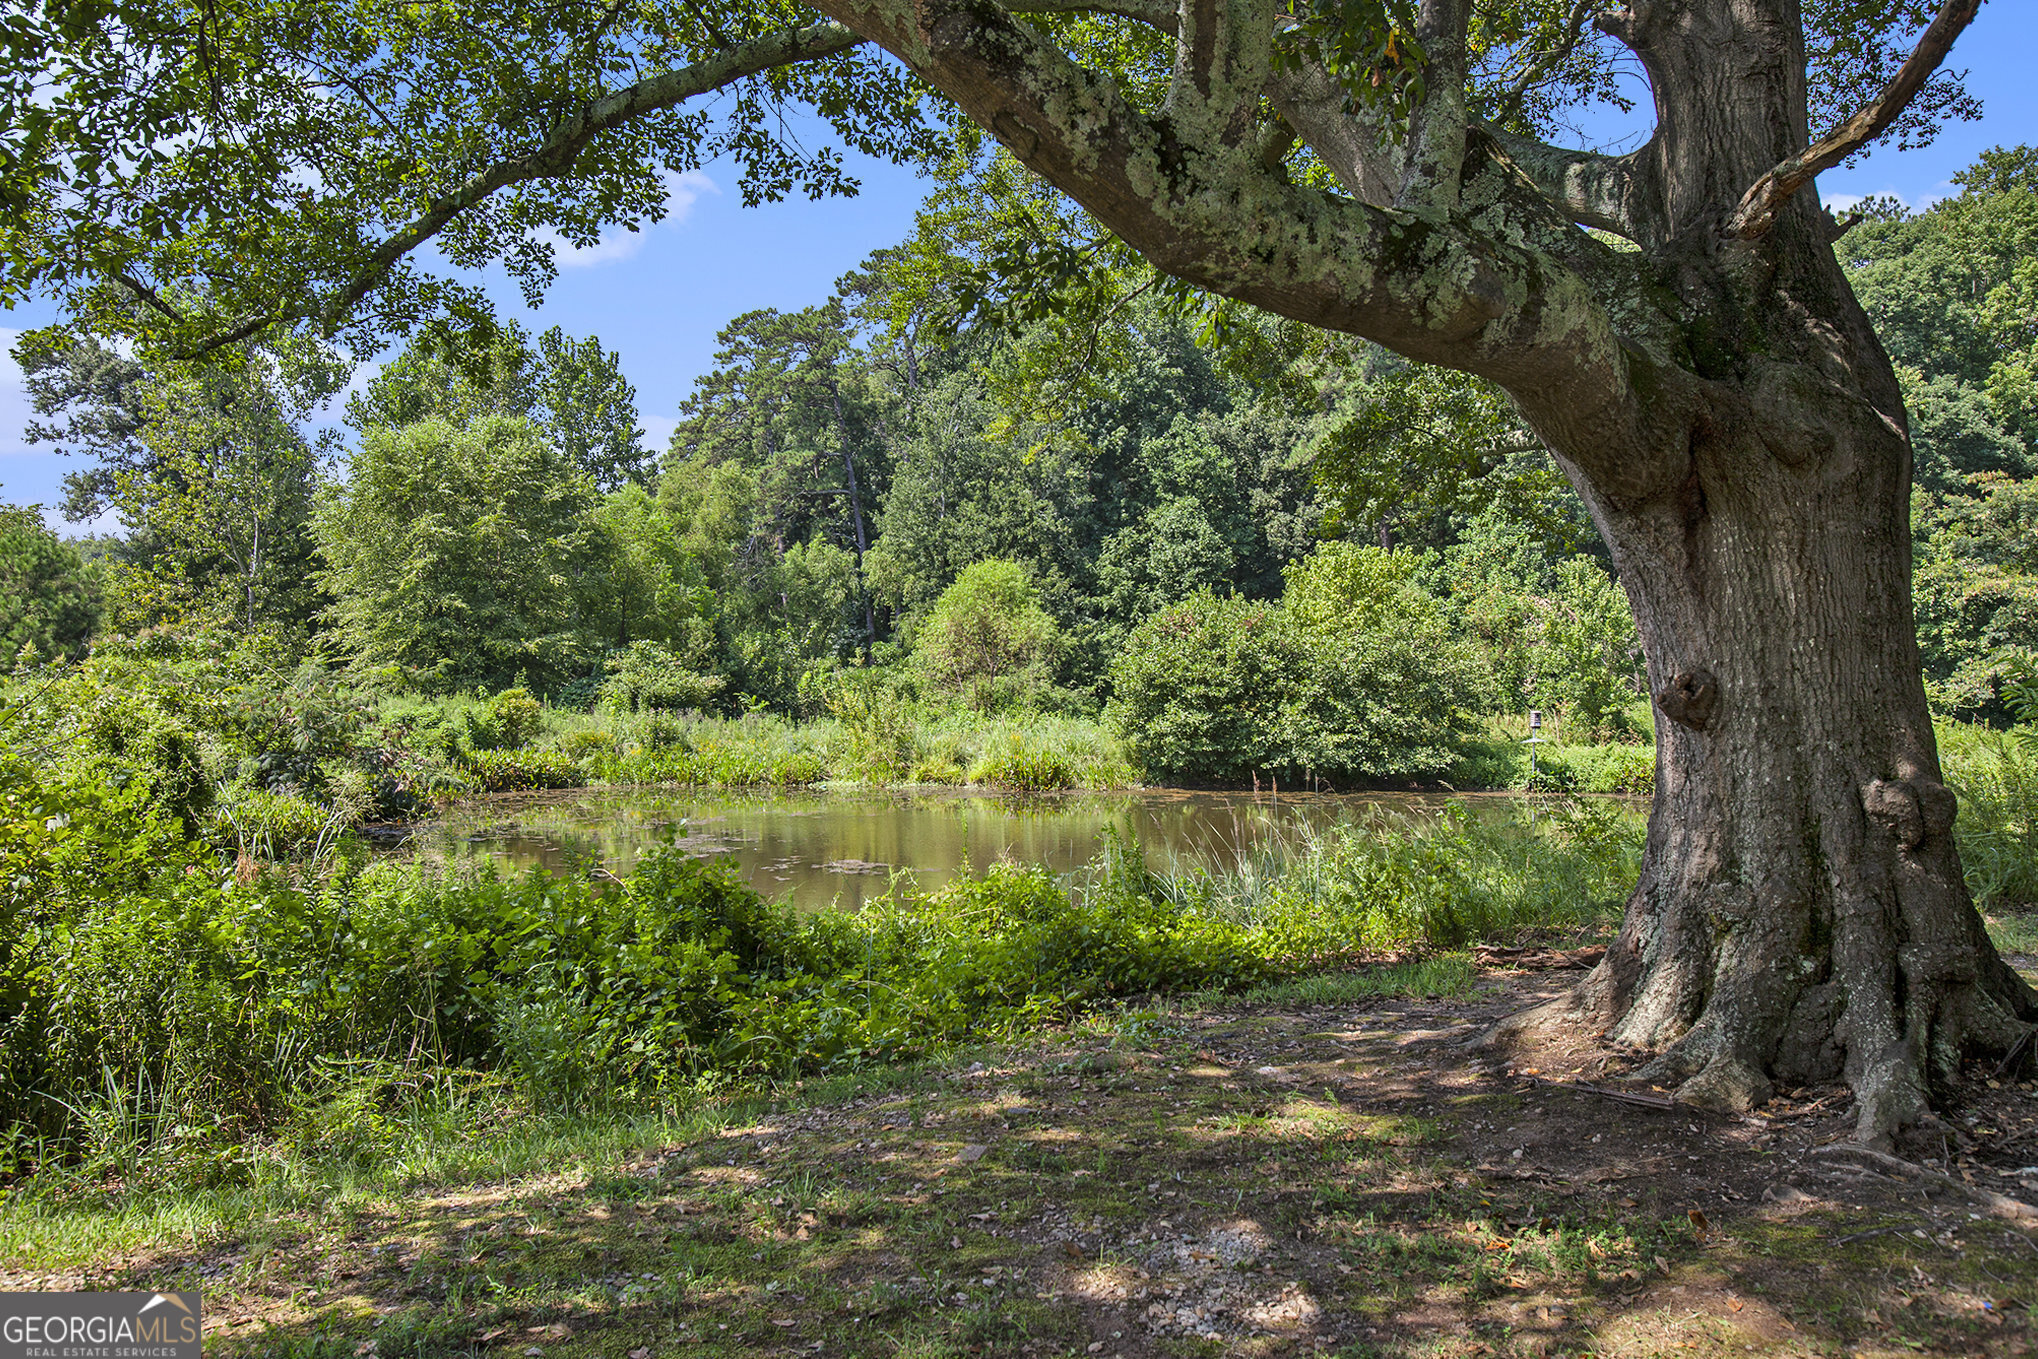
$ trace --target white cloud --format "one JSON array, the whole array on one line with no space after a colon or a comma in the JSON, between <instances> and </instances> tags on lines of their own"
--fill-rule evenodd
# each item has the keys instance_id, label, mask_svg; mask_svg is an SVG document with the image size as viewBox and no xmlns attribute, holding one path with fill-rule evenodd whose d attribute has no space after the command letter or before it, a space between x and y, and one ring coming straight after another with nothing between
<instances>
[{"instance_id":1,"label":"white cloud","mask_svg":"<svg viewBox=\"0 0 2038 1359\"><path fill-rule=\"evenodd\" d=\"M0 457L32 455L23 433L32 416L21 373L12 356L13 347L24 331L18 328L0 327Z\"/></svg>"},{"instance_id":2,"label":"white cloud","mask_svg":"<svg viewBox=\"0 0 2038 1359\"><path fill-rule=\"evenodd\" d=\"M618 228L588 247L575 246L549 229L538 234L555 247L557 260L561 268L587 268L629 259L637 253L644 241L645 231ZM721 190L711 177L700 171L668 172L661 175L666 187L666 214L657 225L670 228L681 225L689 218L695 205L703 195L720 196Z\"/></svg>"},{"instance_id":3,"label":"white cloud","mask_svg":"<svg viewBox=\"0 0 2038 1359\"><path fill-rule=\"evenodd\" d=\"M1926 193L1914 197L1905 195L1892 188L1885 188L1873 194L1840 193L1824 194L1820 198L1824 207L1837 214L1851 210L1870 197L1885 197L1897 199L1912 213L1924 212L1954 193L1956 187L1949 181L1944 181Z\"/></svg>"},{"instance_id":4,"label":"white cloud","mask_svg":"<svg viewBox=\"0 0 2038 1359\"><path fill-rule=\"evenodd\" d=\"M679 422L676 417L640 415L640 421L645 431L644 445L647 451L656 454L662 454L669 444Z\"/></svg>"}]
</instances>

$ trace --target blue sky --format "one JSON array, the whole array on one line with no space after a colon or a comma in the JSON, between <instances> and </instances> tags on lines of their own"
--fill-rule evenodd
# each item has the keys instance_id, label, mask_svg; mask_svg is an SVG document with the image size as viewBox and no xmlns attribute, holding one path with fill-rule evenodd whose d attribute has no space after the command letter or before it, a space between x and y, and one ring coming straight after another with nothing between
<instances>
[{"instance_id":1,"label":"blue sky","mask_svg":"<svg viewBox=\"0 0 2038 1359\"><path fill-rule=\"evenodd\" d=\"M864 191L855 199L794 200L747 210L741 204L730 168L719 164L676 180L667 219L638 233L619 233L569 259L541 307L527 310L516 290L498 275L489 281L497 306L535 332L558 324L574 335L597 334L620 358L638 392L640 416L653 447L661 448L694 378L711 367L716 332L738 313L761 307L792 309L823 301L836 280L873 250L904 238L926 185L908 170L850 155ZM1909 152L1879 150L1857 167L1836 169L1820 178L1826 201L1843 204L1871 194L1891 193L1917 208L1950 191L1950 176L1990 146L2038 139L2038 93L2029 73L2031 52L2038 51L2038 5L1993 0L1963 37L1948 65L1969 70L1968 86L1985 104L1982 121L1949 126L1929 149ZM70 462L26 443L22 432L29 415L13 365L0 354L0 502L53 504ZM48 307L24 307L0 316L0 351L11 346L15 331L55 319ZM1621 130L1610 118L1594 130L1611 141ZM60 531L66 528L52 510L46 515Z\"/></svg>"}]
</instances>

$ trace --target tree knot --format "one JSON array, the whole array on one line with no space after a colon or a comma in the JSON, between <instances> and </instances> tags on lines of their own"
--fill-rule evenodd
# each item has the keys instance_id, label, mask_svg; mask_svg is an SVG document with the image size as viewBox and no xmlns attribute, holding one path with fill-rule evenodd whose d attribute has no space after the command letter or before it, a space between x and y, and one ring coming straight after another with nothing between
<instances>
[{"instance_id":1,"label":"tree knot","mask_svg":"<svg viewBox=\"0 0 2038 1359\"><path fill-rule=\"evenodd\" d=\"M1677 674L1655 697L1657 705L1671 720L1695 730L1704 731L1717 705L1718 691L1716 680L1708 671L1698 669Z\"/></svg>"},{"instance_id":2,"label":"tree knot","mask_svg":"<svg viewBox=\"0 0 2038 1359\"><path fill-rule=\"evenodd\" d=\"M1929 836L1943 835L1951 829L1957 809L1956 795L1943 784L1929 779L1911 780L1876 780L1863 790L1863 805L1869 816L1881 823L1892 837L1905 848L1916 848Z\"/></svg>"}]
</instances>

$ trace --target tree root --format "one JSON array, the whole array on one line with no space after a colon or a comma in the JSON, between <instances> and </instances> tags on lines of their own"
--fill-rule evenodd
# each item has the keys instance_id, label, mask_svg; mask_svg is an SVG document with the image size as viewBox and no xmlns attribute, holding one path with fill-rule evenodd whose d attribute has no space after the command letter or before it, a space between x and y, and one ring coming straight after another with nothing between
<instances>
[{"instance_id":1,"label":"tree root","mask_svg":"<svg viewBox=\"0 0 2038 1359\"><path fill-rule=\"evenodd\" d=\"M1815 1149L1811 1154L1821 1156L1852 1156L1906 1178L1926 1180L1950 1188L1981 1206L1993 1217L2024 1225L2038 1226L2038 1208L2022 1201L1971 1185L1951 1176L1936 1172L1896 1156L1853 1143L1842 1143Z\"/></svg>"}]
</instances>

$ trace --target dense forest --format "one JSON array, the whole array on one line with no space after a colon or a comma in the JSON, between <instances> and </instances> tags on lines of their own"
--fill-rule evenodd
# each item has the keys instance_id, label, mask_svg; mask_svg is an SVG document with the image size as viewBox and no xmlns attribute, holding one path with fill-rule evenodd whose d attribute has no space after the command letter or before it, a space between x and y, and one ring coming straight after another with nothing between
<instances>
[{"instance_id":1,"label":"dense forest","mask_svg":"<svg viewBox=\"0 0 2038 1359\"><path fill-rule=\"evenodd\" d=\"M1381 350L1244 313L1204 313L1153 291L1016 292L1013 271L1082 247L1079 230L1002 151L947 161L911 238L872 257L815 307L732 318L666 450L645 448L634 391L599 341L504 327L483 347L425 331L344 405L350 438L299 433L352 370L303 343L254 349L197 373L151 374L92 341L23 354L42 439L79 458L64 510L78 520L116 509L129 532L113 541L62 543L21 512L6 525L7 662L82 657L95 638L229 633L266 638L271 662L322 666L332 681L415 695L529 692L551 705L814 718L884 697L938 709L1106 718L1152 780L1437 778L1454 766L1483 718L1543 710L1580 739L1646 740L1639 657L1627 605L1582 507L1502 396L1472 378L1408 366ZM1958 193L1920 214L1872 200L1838 247L1905 383L1918 465L1914 517L1919 632L1933 699L1946 716L2002 721L2005 683L2038 645L2032 527L2038 420L2028 323L2029 261L2038 225L2038 154L1994 151L1958 178Z\"/></svg>"}]
</instances>

